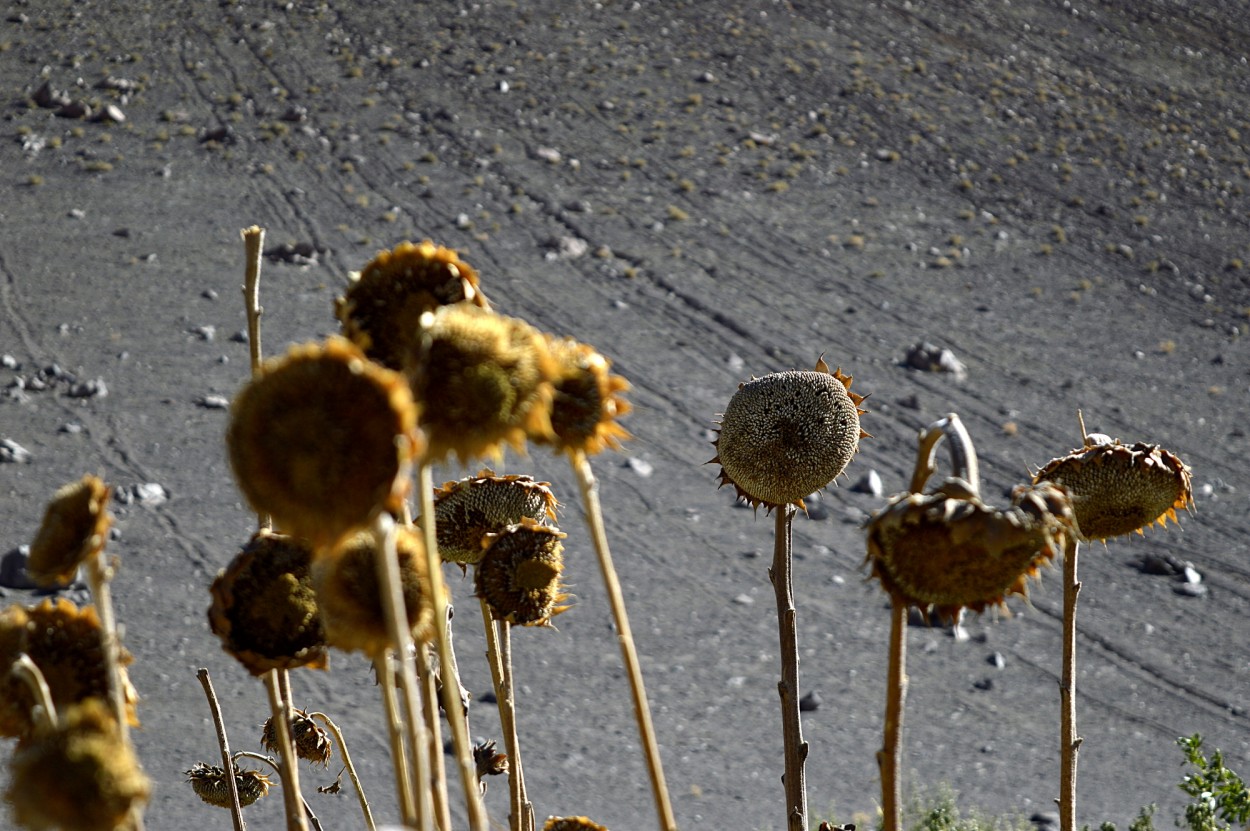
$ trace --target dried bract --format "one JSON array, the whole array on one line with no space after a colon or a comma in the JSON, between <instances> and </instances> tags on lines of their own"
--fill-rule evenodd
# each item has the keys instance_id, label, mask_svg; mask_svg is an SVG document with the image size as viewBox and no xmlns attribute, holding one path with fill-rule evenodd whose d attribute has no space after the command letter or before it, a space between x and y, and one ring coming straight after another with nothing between
<instances>
[{"instance_id":1,"label":"dried bract","mask_svg":"<svg viewBox=\"0 0 1250 831\"><path fill-rule=\"evenodd\" d=\"M434 493L434 506L439 552L443 560L467 564L477 564L483 556L483 541L486 534L499 532L527 517L538 522L555 521L557 501L548 483L535 481L531 476L517 475L497 476L489 469L483 469L476 476L446 483Z\"/></svg>"},{"instance_id":2,"label":"dried bract","mask_svg":"<svg viewBox=\"0 0 1250 831\"><path fill-rule=\"evenodd\" d=\"M290 731L298 758L326 767L332 755L333 743L326 730L319 725L305 710L294 709L289 723ZM262 732L262 745L276 755L279 751L274 721L272 715L264 724Z\"/></svg>"}]
</instances>

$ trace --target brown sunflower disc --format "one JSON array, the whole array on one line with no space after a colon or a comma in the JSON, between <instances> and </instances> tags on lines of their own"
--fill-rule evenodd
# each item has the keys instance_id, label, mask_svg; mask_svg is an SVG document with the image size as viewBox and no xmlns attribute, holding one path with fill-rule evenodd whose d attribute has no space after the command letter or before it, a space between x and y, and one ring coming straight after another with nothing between
<instances>
[{"instance_id":1,"label":"brown sunflower disc","mask_svg":"<svg viewBox=\"0 0 1250 831\"><path fill-rule=\"evenodd\" d=\"M496 476L487 468L475 476L445 484L435 492L434 505L439 552L442 560L475 565L483 556L483 542L486 534L499 532L527 517L539 522L555 521L557 502L547 482L536 482L533 477L521 475Z\"/></svg>"},{"instance_id":2,"label":"brown sunflower disc","mask_svg":"<svg viewBox=\"0 0 1250 831\"><path fill-rule=\"evenodd\" d=\"M622 441L631 437L616 420L630 411L630 406L622 395L631 388L625 379L610 372L610 362L591 347L569 338L559 339L548 337L547 343L557 368L552 405L551 422L554 438L547 441L558 451L581 452L589 456L607 449L619 450Z\"/></svg>"},{"instance_id":3,"label":"brown sunflower disc","mask_svg":"<svg viewBox=\"0 0 1250 831\"><path fill-rule=\"evenodd\" d=\"M539 524L527 518L520 523L510 526L500 533L488 535L488 547L475 572L475 587L477 595L485 600L494 618L519 625L548 626L551 618L567 609L556 605L568 597L562 592L563 548L561 541L567 536L556 528Z\"/></svg>"}]
</instances>

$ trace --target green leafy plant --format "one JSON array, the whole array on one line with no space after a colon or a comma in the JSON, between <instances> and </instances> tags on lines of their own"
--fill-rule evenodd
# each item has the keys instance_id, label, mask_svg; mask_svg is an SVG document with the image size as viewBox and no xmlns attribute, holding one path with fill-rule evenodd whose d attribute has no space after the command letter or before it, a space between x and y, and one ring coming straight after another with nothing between
<instances>
[{"instance_id":1,"label":"green leafy plant","mask_svg":"<svg viewBox=\"0 0 1250 831\"><path fill-rule=\"evenodd\" d=\"M1179 787L1194 800L1185 809L1184 826L1194 831L1226 831L1230 826L1245 827L1250 819L1250 789L1239 775L1225 766L1221 752L1217 748L1208 759L1202 752L1202 736L1196 733L1192 736L1177 738L1177 744L1185 752L1186 762L1196 771L1185 775Z\"/></svg>"}]
</instances>

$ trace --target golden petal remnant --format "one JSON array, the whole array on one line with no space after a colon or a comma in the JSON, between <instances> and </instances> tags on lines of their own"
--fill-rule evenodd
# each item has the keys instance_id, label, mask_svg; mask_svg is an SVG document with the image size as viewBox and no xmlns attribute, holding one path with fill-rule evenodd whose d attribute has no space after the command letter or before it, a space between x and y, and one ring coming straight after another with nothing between
<instances>
[{"instance_id":1,"label":"golden petal remnant","mask_svg":"<svg viewBox=\"0 0 1250 831\"><path fill-rule=\"evenodd\" d=\"M393 370L402 370L404 356L412 347L412 339L420 330L421 315L440 306L463 302L486 308L490 306L479 287L476 271L461 259L455 251L426 240L417 245L406 241L389 250L378 253L358 274L351 275L351 282L344 295L335 300L335 313L342 325L344 335L363 349L369 358Z\"/></svg>"},{"instance_id":2,"label":"golden petal remnant","mask_svg":"<svg viewBox=\"0 0 1250 831\"><path fill-rule=\"evenodd\" d=\"M1049 462L1034 477L1034 482L1051 482L1064 487L1070 492L1081 538L1085 540L1102 540L1134 532L1141 534L1144 528L1156 522L1164 528L1167 520L1177 521L1176 509L1192 509L1193 499L1190 468L1175 455L1157 445L1138 442L1130 446L1100 434L1092 434L1086 437L1085 446Z\"/></svg>"},{"instance_id":3,"label":"golden petal remnant","mask_svg":"<svg viewBox=\"0 0 1250 831\"><path fill-rule=\"evenodd\" d=\"M522 320L506 317L465 303L441 307L422 319L424 336L418 348L411 353L405 369L414 394L421 405L420 423L429 443L427 459L436 463L454 452L462 462L484 457L500 458L505 443L524 453L526 439L549 440L553 434L551 426L552 380L557 372L542 335Z\"/></svg>"},{"instance_id":4,"label":"golden petal remnant","mask_svg":"<svg viewBox=\"0 0 1250 831\"><path fill-rule=\"evenodd\" d=\"M200 762L184 773L197 796L204 802L215 807L232 808L229 787L224 770L220 767ZM257 770L243 769L234 764L235 781L241 807L247 807L267 795L273 781L265 774Z\"/></svg>"},{"instance_id":5,"label":"golden petal remnant","mask_svg":"<svg viewBox=\"0 0 1250 831\"><path fill-rule=\"evenodd\" d=\"M607 827L597 824L585 816L565 817L550 816L543 826L543 831L608 831Z\"/></svg>"},{"instance_id":6,"label":"golden petal remnant","mask_svg":"<svg viewBox=\"0 0 1250 831\"><path fill-rule=\"evenodd\" d=\"M485 599L495 619L526 626L549 626L552 617L565 611L569 607L556 605L569 598L562 590L561 579L563 571L562 542L566 535L557 529L526 518L496 534L488 534L486 551L475 572L475 588L478 596Z\"/></svg>"},{"instance_id":7,"label":"golden petal remnant","mask_svg":"<svg viewBox=\"0 0 1250 831\"><path fill-rule=\"evenodd\" d=\"M530 476L520 475L497 476L487 467L473 477L446 483L434 493L434 510L440 556L443 560L466 564L477 564L483 556L483 539L486 534L499 532L527 517L538 522L555 521L557 502L548 482L538 482Z\"/></svg>"},{"instance_id":8,"label":"golden petal remnant","mask_svg":"<svg viewBox=\"0 0 1250 831\"><path fill-rule=\"evenodd\" d=\"M231 464L241 491L257 512L270 515L280 530L309 540L315 548L329 547L354 530L366 525L380 510L399 511L407 484L410 461L420 450L411 393L402 376L367 360L361 351L345 339L333 337L324 342L293 347L286 356L266 362L259 376L246 385L234 401L227 439Z\"/></svg>"},{"instance_id":9,"label":"golden petal remnant","mask_svg":"<svg viewBox=\"0 0 1250 831\"><path fill-rule=\"evenodd\" d=\"M788 371L772 373L739 385L722 417L719 434L714 443L718 453L709 463L721 464L720 485L733 485L739 496L753 506L765 505L769 511L786 503L803 507L803 498L824 487L839 476L858 450L859 440L869 435L861 430L860 419L863 397L849 391L854 378L842 374L840 368L831 374L822 357L814 371Z\"/></svg>"},{"instance_id":10,"label":"golden petal remnant","mask_svg":"<svg viewBox=\"0 0 1250 831\"><path fill-rule=\"evenodd\" d=\"M212 601L208 614L210 629L221 641L224 650L235 657L252 675L262 675L272 669L291 669L303 666L324 670L328 665L327 646L311 578L312 549L305 540L262 530L255 534L242 550L215 579L210 590Z\"/></svg>"},{"instance_id":11,"label":"golden petal remnant","mask_svg":"<svg viewBox=\"0 0 1250 831\"><path fill-rule=\"evenodd\" d=\"M26 685L8 671L21 653L27 654L40 670L49 687L53 703L58 711L89 698L108 699L108 671L105 657L103 629L95 608L90 606L80 608L65 598L49 599L30 609L12 605L0 613L0 736L21 737L30 735L35 726L31 719L31 708L35 702ZM133 659L123 648L119 667L128 724L138 726L135 710L137 696L123 667Z\"/></svg>"},{"instance_id":12,"label":"golden petal remnant","mask_svg":"<svg viewBox=\"0 0 1250 831\"><path fill-rule=\"evenodd\" d=\"M591 347L569 338L557 339L548 336L548 346L557 366L551 417L554 438L547 441L559 451L594 455L606 449L619 450L622 442L631 436L616 420L632 409L622 395L629 390L629 383L623 378L610 372L610 361Z\"/></svg>"},{"instance_id":13,"label":"golden petal remnant","mask_svg":"<svg viewBox=\"0 0 1250 831\"><path fill-rule=\"evenodd\" d=\"M360 651L372 658L379 658L392 645L377 578L376 547L373 534L361 532L346 540L331 553L318 559L313 565L312 576L328 644L343 651ZM402 527L397 530L397 546L405 606L414 641L420 645L434 637L433 611L424 546L420 534Z\"/></svg>"},{"instance_id":14,"label":"golden petal remnant","mask_svg":"<svg viewBox=\"0 0 1250 831\"><path fill-rule=\"evenodd\" d=\"M89 698L66 709L56 727L42 730L19 744L10 763L10 783L5 795L19 827L41 831L112 831L124 827L128 817L148 800L151 784L103 699Z\"/></svg>"},{"instance_id":15,"label":"golden petal remnant","mask_svg":"<svg viewBox=\"0 0 1250 831\"><path fill-rule=\"evenodd\" d=\"M27 571L37 584L47 587L66 584L72 580L80 566L103 549L112 520L107 508L111 491L97 476L87 475L80 480L61 487L47 506L42 524L30 548Z\"/></svg>"},{"instance_id":16,"label":"golden petal remnant","mask_svg":"<svg viewBox=\"0 0 1250 831\"><path fill-rule=\"evenodd\" d=\"M1002 511L985 505L963 480L950 479L933 494L896 494L868 523L868 556L871 572L896 602L917 607L926 618L933 614L940 620L954 620L964 608L980 613L990 606L1004 606L1007 594L1028 595L1027 581L1062 551L1068 536L1075 532L1071 505L1063 489L1049 484L1016 487L1011 507Z\"/></svg>"}]
</instances>

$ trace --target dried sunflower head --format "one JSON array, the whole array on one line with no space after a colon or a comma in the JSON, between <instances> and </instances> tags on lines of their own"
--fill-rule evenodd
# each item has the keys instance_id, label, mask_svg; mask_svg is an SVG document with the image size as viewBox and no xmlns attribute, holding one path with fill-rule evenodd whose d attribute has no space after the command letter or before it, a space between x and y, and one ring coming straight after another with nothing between
<instances>
[{"instance_id":1,"label":"dried sunflower head","mask_svg":"<svg viewBox=\"0 0 1250 831\"><path fill-rule=\"evenodd\" d=\"M232 808L229 786L224 769L202 762L198 762L184 773L197 796L207 804L228 809ZM243 769L233 764L236 785L241 807L249 806L265 796L273 783L267 775L257 770Z\"/></svg>"},{"instance_id":2,"label":"dried sunflower head","mask_svg":"<svg viewBox=\"0 0 1250 831\"><path fill-rule=\"evenodd\" d=\"M1066 488L1070 493L1080 535L1083 540L1101 540L1134 532L1142 534L1144 528L1156 522L1165 528L1167 519L1177 522L1176 509L1191 509L1193 502L1190 469L1178 457L1156 445L1139 442L1128 446L1099 433L1086 436L1084 446L1050 462L1035 475L1034 482L1051 482Z\"/></svg>"},{"instance_id":3,"label":"dried sunflower head","mask_svg":"<svg viewBox=\"0 0 1250 831\"><path fill-rule=\"evenodd\" d=\"M479 780L485 777L510 773L510 765L507 755L497 751L497 743L493 740L480 740L473 746L473 756L475 763L475 767Z\"/></svg>"},{"instance_id":4,"label":"dried sunflower head","mask_svg":"<svg viewBox=\"0 0 1250 831\"><path fill-rule=\"evenodd\" d=\"M315 548L327 547L370 520L381 510L399 510L408 480L407 467L420 448L411 393L402 376L367 360L361 351L343 338L333 337L324 342L293 347L286 356L266 362L261 374L244 387L234 401L227 437L231 464L241 490L255 511L271 515L279 529L311 541Z\"/></svg>"},{"instance_id":5,"label":"dried sunflower head","mask_svg":"<svg viewBox=\"0 0 1250 831\"><path fill-rule=\"evenodd\" d=\"M857 451L860 438L869 437L859 426L863 397L849 391L854 378L842 375L840 369L830 372L822 357L813 371L787 371L769 374L740 385L723 414L715 444L718 455L708 462L721 464L721 486L732 484L740 497L755 507L763 505L769 510L788 503L803 507L803 498L827 485L840 475Z\"/></svg>"},{"instance_id":6,"label":"dried sunflower head","mask_svg":"<svg viewBox=\"0 0 1250 831\"><path fill-rule=\"evenodd\" d=\"M8 671L21 653L26 653L39 668L49 687L53 703L59 712L88 698L108 699L108 672L105 658L103 629L95 608L88 606L81 609L65 598L49 599L30 609L12 606L0 613L0 736L19 737L30 735L35 726L30 717L34 701L26 685ZM138 726L135 708L137 696L123 668L133 659L123 648L120 671L128 723Z\"/></svg>"},{"instance_id":7,"label":"dried sunflower head","mask_svg":"<svg viewBox=\"0 0 1250 831\"><path fill-rule=\"evenodd\" d=\"M409 355L406 370L413 392L420 405L420 422L429 444L427 459L439 462L454 452L463 463L478 457L501 457L504 442L523 452L526 439L549 439L552 435L550 416L555 366L542 335L522 320L499 315L467 304L440 307L423 319L423 336L419 345Z\"/></svg>"},{"instance_id":8,"label":"dried sunflower head","mask_svg":"<svg viewBox=\"0 0 1250 831\"><path fill-rule=\"evenodd\" d=\"M551 416L554 439L548 440L557 450L595 455L605 449L620 450L621 441L631 438L629 434L616 420L630 411L630 404L621 396L630 389L626 379L611 373L609 360L589 346L569 338L557 339L548 336L548 346L557 366Z\"/></svg>"},{"instance_id":9,"label":"dried sunflower head","mask_svg":"<svg viewBox=\"0 0 1250 831\"><path fill-rule=\"evenodd\" d=\"M360 532L347 539L327 556L319 558L313 565L312 574L328 645L345 651L361 651L371 658L377 658L392 646L377 577L377 550L372 533ZM434 636L433 608L423 543L420 534L400 526L396 538L405 605L414 641L423 644Z\"/></svg>"},{"instance_id":10,"label":"dried sunflower head","mask_svg":"<svg viewBox=\"0 0 1250 831\"><path fill-rule=\"evenodd\" d=\"M546 821L543 827L543 831L609 831L606 827L595 823L585 816L569 817L550 816Z\"/></svg>"},{"instance_id":11,"label":"dried sunflower head","mask_svg":"<svg viewBox=\"0 0 1250 831\"><path fill-rule=\"evenodd\" d=\"M486 534L501 531L527 517L538 522L555 521L557 502L548 483L535 481L531 476L517 475L496 476L488 467L472 477L446 483L435 491L434 506L439 551L442 560L466 564L477 564L483 556L483 539Z\"/></svg>"},{"instance_id":12,"label":"dried sunflower head","mask_svg":"<svg viewBox=\"0 0 1250 831\"><path fill-rule=\"evenodd\" d=\"M953 620L963 608L981 612L991 606L1004 606L1007 594L1015 593L1027 597L1027 578L1038 576L1038 569L1060 553L1074 527L1071 505L1063 489L1047 484L1015 488L1011 507L1001 510L986 506L962 479L948 479L934 494L897 494L868 521L868 562L873 577L877 577L895 602L917 607L927 620L933 613L941 620Z\"/></svg>"},{"instance_id":13,"label":"dried sunflower head","mask_svg":"<svg viewBox=\"0 0 1250 831\"><path fill-rule=\"evenodd\" d=\"M567 536L554 527L541 524L525 517L521 522L486 536L486 550L475 571L475 588L477 596L485 599L495 619L526 626L549 626L552 617L567 610L568 606L556 605L568 599L561 584L563 565L561 540Z\"/></svg>"},{"instance_id":14,"label":"dried sunflower head","mask_svg":"<svg viewBox=\"0 0 1250 831\"><path fill-rule=\"evenodd\" d=\"M42 524L30 548L27 572L41 586L63 585L73 579L80 565L103 550L112 520L107 508L111 490L96 476L86 475L79 481L65 485L57 491L46 509Z\"/></svg>"},{"instance_id":15,"label":"dried sunflower head","mask_svg":"<svg viewBox=\"0 0 1250 831\"><path fill-rule=\"evenodd\" d=\"M305 666L316 669L327 669L328 660L325 637L311 578L312 550L306 540L262 530L257 532L225 569L218 574L210 589L212 600L208 613L210 629L221 640L223 649L233 656L253 675L260 676L272 669L290 669Z\"/></svg>"},{"instance_id":16,"label":"dried sunflower head","mask_svg":"<svg viewBox=\"0 0 1250 831\"><path fill-rule=\"evenodd\" d=\"M5 797L12 807L15 819L20 827L42 831L113 831L122 826L132 811L147 801L151 785L103 699L89 698L64 710L56 727L41 731L19 744L10 764L11 781Z\"/></svg>"},{"instance_id":17,"label":"dried sunflower head","mask_svg":"<svg viewBox=\"0 0 1250 831\"><path fill-rule=\"evenodd\" d=\"M333 743L327 732L310 716L306 710L294 709L290 721L290 729L297 757L326 767L332 755ZM272 715L264 724L262 732L262 745L274 754L279 753L275 726Z\"/></svg>"},{"instance_id":18,"label":"dried sunflower head","mask_svg":"<svg viewBox=\"0 0 1250 831\"><path fill-rule=\"evenodd\" d=\"M422 314L439 306L465 302L489 309L488 299L479 290L477 273L452 250L426 240L419 244L404 242L390 250L378 253L359 273L350 276L351 282L345 294L335 300L335 313L342 325L344 335L361 347L372 360L394 370L402 370L404 356L412 347L412 339L420 329L419 322Z\"/></svg>"}]
</instances>

